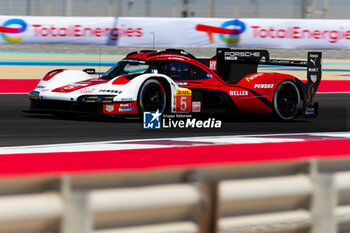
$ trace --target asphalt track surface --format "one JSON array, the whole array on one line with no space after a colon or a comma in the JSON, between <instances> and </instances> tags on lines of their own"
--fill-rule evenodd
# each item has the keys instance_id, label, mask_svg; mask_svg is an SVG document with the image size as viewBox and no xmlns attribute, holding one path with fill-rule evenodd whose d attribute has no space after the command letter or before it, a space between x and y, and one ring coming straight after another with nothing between
<instances>
[{"instance_id":1,"label":"asphalt track surface","mask_svg":"<svg viewBox=\"0 0 350 233\"><path fill-rule=\"evenodd\" d=\"M227 118L223 121L221 129L188 129L166 130L143 130L140 120L136 119L129 119L99 118L83 116L68 118L60 118L49 115L34 115L22 112L22 110L28 109L29 103L26 95L20 94L0 95L0 146L11 146L82 142L97 141L132 139L199 136L260 134L281 133L335 132L350 130L349 124L350 94L318 94L317 100L320 104L320 112L318 118L306 119L300 119L289 122L277 122L272 120L268 117L233 117Z\"/></svg>"}]
</instances>

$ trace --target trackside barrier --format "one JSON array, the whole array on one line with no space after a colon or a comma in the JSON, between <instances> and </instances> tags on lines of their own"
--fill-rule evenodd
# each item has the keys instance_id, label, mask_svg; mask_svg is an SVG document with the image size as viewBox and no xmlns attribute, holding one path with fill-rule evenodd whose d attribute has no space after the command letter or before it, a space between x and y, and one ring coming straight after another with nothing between
<instances>
[{"instance_id":1,"label":"trackside barrier","mask_svg":"<svg viewBox=\"0 0 350 233\"><path fill-rule=\"evenodd\" d=\"M47 175L43 177L10 177L0 179L0 232L7 233L34 232L91 233L172 232L198 232L202 233L227 232L296 232L332 233L350 231L350 158L328 160L302 160L294 162L279 162L253 165L253 164L160 170L131 173L116 173L64 175Z\"/></svg>"},{"instance_id":2,"label":"trackside barrier","mask_svg":"<svg viewBox=\"0 0 350 233\"><path fill-rule=\"evenodd\" d=\"M0 23L2 27L2 36L0 40L0 44L79 44L102 45L136 47L229 47L256 48L309 49L350 49L350 20L322 19L287 19L255 18L200 18L192 17L188 18L142 17L59 17L37 16L18 16L0 15Z\"/></svg>"}]
</instances>

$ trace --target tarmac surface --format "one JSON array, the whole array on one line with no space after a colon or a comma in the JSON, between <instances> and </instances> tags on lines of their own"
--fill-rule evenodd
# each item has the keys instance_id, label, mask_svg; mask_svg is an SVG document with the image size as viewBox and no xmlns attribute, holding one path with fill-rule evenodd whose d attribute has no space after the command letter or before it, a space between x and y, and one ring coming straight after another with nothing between
<instances>
[{"instance_id":1,"label":"tarmac surface","mask_svg":"<svg viewBox=\"0 0 350 233\"><path fill-rule=\"evenodd\" d=\"M350 94L317 94L316 99L320 104L320 109L319 116L315 118L298 119L290 122L277 122L268 117L229 117L224 119L221 129L201 129L153 130L143 130L141 121L135 118L131 119L99 118L83 116L67 118L59 118L52 115L32 115L21 111L29 108L29 101L26 95L22 94L2 94L0 97L0 146L38 145L43 144L85 142L130 139L161 138L220 135L274 134L283 133L335 132L342 131L350 131L350 127L349 123L350 117Z\"/></svg>"}]
</instances>

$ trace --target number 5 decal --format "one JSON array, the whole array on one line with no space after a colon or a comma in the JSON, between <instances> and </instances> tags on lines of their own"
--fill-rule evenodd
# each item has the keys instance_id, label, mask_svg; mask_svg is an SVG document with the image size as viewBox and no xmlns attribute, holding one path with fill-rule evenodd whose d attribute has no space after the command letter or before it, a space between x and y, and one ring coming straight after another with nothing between
<instances>
[{"instance_id":1,"label":"number 5 decal","mask_svg":"<svg viewBox=\"0 0 350 233\"><path fill-rule=\"evenodd\" d=\"M175 99L176 105L176 112L191 112L191 91L189 90L176 90L176 101Z\"/></svg>"},{"instance_id":2,"label":"number 5 decal","mask_svg":"<svg viewBox=\"0 0 350 233\"><path fill-rule=\"evenodd\" d=\"M187 105L188 107L186 100L187 100L187 96L181 96L180 107L180 108L182 111L186 111L187 109Z\"/></svg>"}]
</instances>

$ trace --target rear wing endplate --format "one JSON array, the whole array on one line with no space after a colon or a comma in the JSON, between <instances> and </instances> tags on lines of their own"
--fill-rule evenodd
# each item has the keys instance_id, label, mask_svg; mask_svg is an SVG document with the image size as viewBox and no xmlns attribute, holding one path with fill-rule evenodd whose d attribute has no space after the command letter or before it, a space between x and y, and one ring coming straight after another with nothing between
<instances>
[{"instance_id":1,"label":"rear wing endplate","mask_svg":"<svg viewBox=\"0 0 350 233\"><path fill-rule=\"evenodd\" d=\"M320 52L308 52L307 72L307 78L308 82L311 82L315 84L316 88L317 88L321 80L322 70L322 53Z\"/></svg>"}]
</instances>

